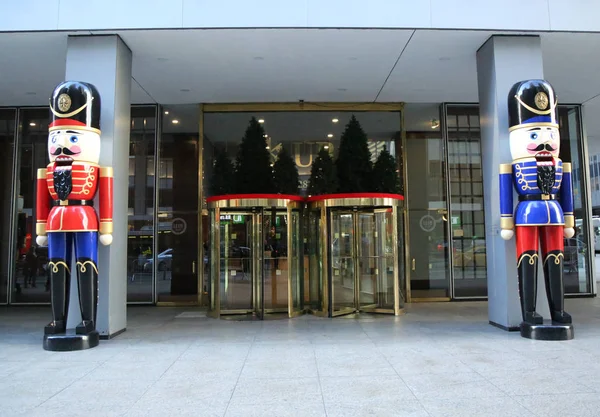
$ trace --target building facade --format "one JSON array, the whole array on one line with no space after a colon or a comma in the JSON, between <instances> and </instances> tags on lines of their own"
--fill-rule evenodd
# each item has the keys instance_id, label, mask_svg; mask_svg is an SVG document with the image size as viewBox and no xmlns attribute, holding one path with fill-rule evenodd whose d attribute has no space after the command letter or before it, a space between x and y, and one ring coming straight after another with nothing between
<instances>
[{"instance_id":1,"label":"building facade","mask_svg":"<svg viewBox=\"0 0 600 417\"><path fill-rule=\"evenodd\" d=\"M406 302L490 299L490 321L510 329L518 318L516 279L511 279L514 248L499 243L498 189L495 185L498 165L510 161L505 99L511 84L526 78L546 78L558 92L562 159L572 163L577 234L565 242L565 290L568 296L595 296L594 260L600 226L599 156L600 58L590 52L600 43L600 24L594 18L600 7L585 1L538 0L524 5L516 0L481 5L468 1L290 1L228 2L227 7L198 0L147 3L138 0L90 2L28 0L9 4L0 17L0 163L2 169L0 231L0 304L43 304L49 302L45 250L35 245L35 171L47 164L48 96L56 84L71 77L97 84L103 99L103 164L115 166L115 233L123 231L110 248L101 249L105 272L101 286L100 321L109 335L124 327L124 303L209 305L210 225L207 204L215 155L223 151L233 160L250 118L262 119L272 159L284 145L292 154L300 175L300 191L305 195L312 162L324 144L334 156L343 128L353 114L366 132L373 161L385 146L396 157L404 202L401 211L402 289ZM304 271L304 301L311 303L310 268Z\"/></svg>"}]
</instances>

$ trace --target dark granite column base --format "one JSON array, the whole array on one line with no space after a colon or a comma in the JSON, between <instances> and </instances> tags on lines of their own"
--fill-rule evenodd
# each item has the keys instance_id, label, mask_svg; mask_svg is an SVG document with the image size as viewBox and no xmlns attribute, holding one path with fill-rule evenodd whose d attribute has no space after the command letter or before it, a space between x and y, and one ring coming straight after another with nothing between
<instances>
[{"instance_id":1,"label":"dark granite column base","mask_svg":"<svg viewBox=\"0 0 600 417\"><path fill-rule=\"evenodd\" d=\"M93 331L86 335L82 335L76 334L74 328L62 334L48 335L44 335L43 346L44 350L51 351L75 351L89 349L98 346L100 338L98 331Z\"/></svg>"},{"instance_id":2,"label":"dark granite column base","mask_svg":"<svg viewBox=\"0 0 600 417\"><path fill-rule=\"evenodd\" d=\"M572 324L568 324L546 323L537 325L524 322L522 322L520 326L520 333L522 337L535 340L559 341L570 340L574 338L574 329Z\"/></svg>"}]
</instances>

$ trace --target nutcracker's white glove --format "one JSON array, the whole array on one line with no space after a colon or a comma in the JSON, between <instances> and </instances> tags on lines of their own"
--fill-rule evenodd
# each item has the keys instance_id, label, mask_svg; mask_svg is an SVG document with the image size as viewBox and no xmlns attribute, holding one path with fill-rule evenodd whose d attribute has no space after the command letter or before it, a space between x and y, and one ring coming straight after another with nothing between
<instances>
[{"instance_id":1,"label":"nutcracker's white glove","mask_svg":"<svg viewBox=\"0 0 600 417\"><path fill-rule=\"evenodd\" d=\"M103 234L99 236L99 239L102 244L102 245L107 246L111 244L113 239L112 234Z\"/></svg>"},{"instance_id":2,"label":"nutcracker's white glove","mask_svg":"<svg viewBox=\"0 0 600 417\"><path fill-rule=\"evenodd\" d=\"M501 237L505 240L510 240L514 235L514 231L509 229L502 229L501 232Z\"/></svg>"},{"instance_id":3,"label":"nutcracker's white glove","mask_svg":"<svg viewBox=\"0 0 600 417\"><path fill-rule=\"evenodd\" d=\"M574 228L564 228L563 233L564 237L567 238L571 238L574 236L575 232Z\"/></svg>"},{"instance_id":4,"label":"nutcracker's white glove","mask_svg":"<svg viewBox=\"0 0 600 417\"><path fill-rule=\"evenodd\" d=\"M48 238L46 235L38 235L36 238L36 242L39 246L44 247L46 247L47 246Z\"/></svg>"}]
</instances>

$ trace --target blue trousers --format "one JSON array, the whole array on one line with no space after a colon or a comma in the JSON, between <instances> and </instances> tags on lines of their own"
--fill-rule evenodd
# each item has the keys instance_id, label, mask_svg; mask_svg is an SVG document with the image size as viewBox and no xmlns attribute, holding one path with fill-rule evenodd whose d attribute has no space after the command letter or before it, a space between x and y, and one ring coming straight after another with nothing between
<instances>
[{"instance_id":1,"label":"blue trousers","mask_svg":"<svg viewBox=\"0 0 600 417\"><path fill-rule=\"evenodd\" d=\"M71 263L71 251L74 241L75 247L75 255L76 259L86 258L91 260L97 265L98 240L96 232L50 232L48 235L48 259L63 259L70 269Z\"/></svg>"}]
</instances>

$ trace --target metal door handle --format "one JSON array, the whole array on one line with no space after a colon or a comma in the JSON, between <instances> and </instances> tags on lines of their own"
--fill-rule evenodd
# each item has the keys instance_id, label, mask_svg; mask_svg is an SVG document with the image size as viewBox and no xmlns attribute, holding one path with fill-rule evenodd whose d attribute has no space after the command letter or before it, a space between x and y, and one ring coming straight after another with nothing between
<instances>
[{"instance_id":1,"label":"metal door handle","mask_svg":"<svg viewBox=\"0 0 600 417\"><path fill-rule=\"evenodd\" d=\"M196 272L196 261L193 261L192 264L192 273L195 274Z\"/></svg>"},{"instance_id":2,"label":"metal door handle","mask_svg":"<svg viewBox=\"0 0 600 417\"><path fill-rule=\"evenodd\" d=\"M416 269L416 260L414 257L412 260L412 271L415 271Z\"/></svg>"}]
</instances>

